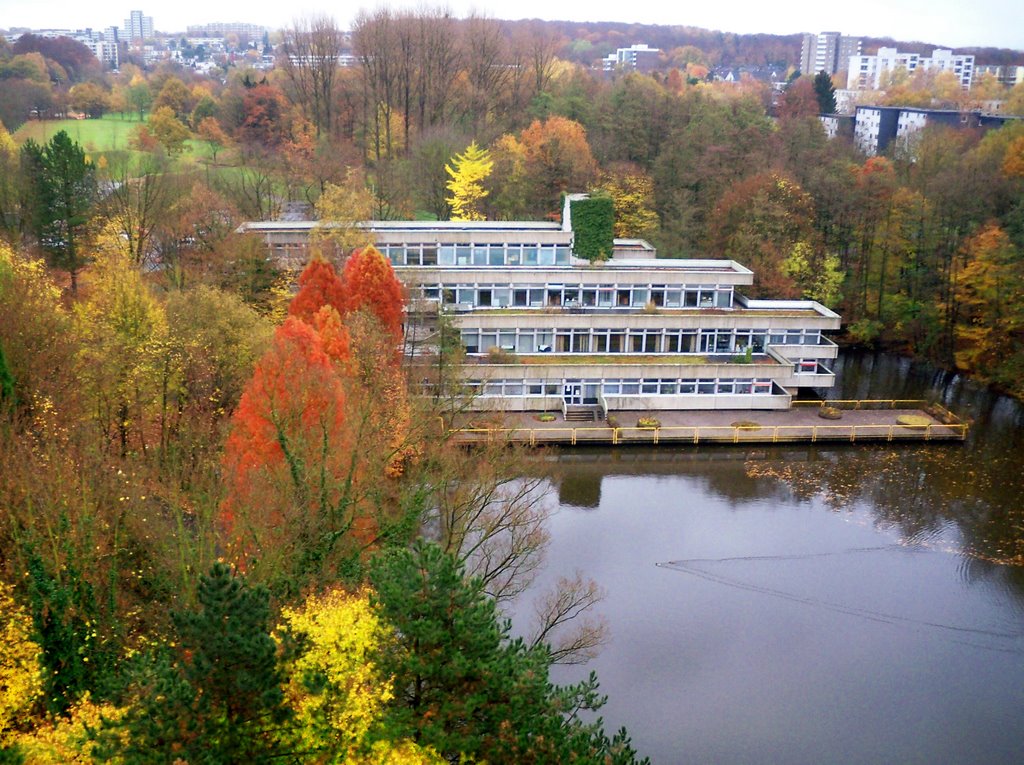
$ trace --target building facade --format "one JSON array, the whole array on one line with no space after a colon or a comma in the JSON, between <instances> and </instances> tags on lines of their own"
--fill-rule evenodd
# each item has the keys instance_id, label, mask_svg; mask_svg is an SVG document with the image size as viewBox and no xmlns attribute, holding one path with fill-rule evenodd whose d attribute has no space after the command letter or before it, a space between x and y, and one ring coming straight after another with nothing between
<instances>
[{"instance_id":1,"label":"building facade","mask_svg":"<svg viewBox=\"0 0 1024 765\"><path fill-rule=\"evenodd\" d=\"M603 72L611 72L621 70L634 70L648 73L657 67L661 50L656 48L651 48L646 44L635 44L628 48L618 48L615 53L609 54L602 61Z\"/></svg>"},{"instance_id":2,"label":"building facade","mask_svg":"<svg viewBox=\"0 0 1024 765\"><path fill-rule=\"evenodd\" d=\"M617 240L615 257L597 264L573 256L574 235L570 224L535 222L368 222L380 251L388 257L408 291L407 348L411 354L431 353L437 344L438 316L447 315L449 331L457 332L466 353L461 377L474 393L475 408L511 411L548 411L576 407L591 408L599 415L628 410L711 409L786 409L801 389L832 386L837 346L823 334L839 328L840 317L822 305L808 300L748 300L739 290L753 282L752 272L734 261L657 259L652 246L639 240ZM294 264L302 262L311 221L246 223L241 230L262 236L277 259Z\"/></svg>"},{"instance_id":3,"label":"building facade","mask_svg":"<svg viewBox=\"0 0 1024 765\"><path fill-rule=\"evenodd\" d=\"M894 142L904 141L906 149L910 149L910 141L914 135L929 125L943 125L958 129L976 129L985 130L1001 127L1008 122L1022 119L1018 117L988 114L978 110L965 111L889 106L857 106L854 121L854 141L856 146L867 155L875 155L887 151Z\"/></svg>"},{"instance_id":4,"label":"building facade","mask_svg":"<svg viewBox=\"0 0 1024 765\"><path fill-rule=\"evenodd\" d=\"M855 55L849 58L847 88L853 90L877 90L884 87L886 77L900 69L912 74L919 69L938 72L952 72L964 90L970 89L974 74L974 56L957 54L947 49L935 49L930 57L924 57L916 53L901 52L894 48L881 47L875 56Z\"/></svg>"},{"instance_id":5,"label":"building facade","mask_svg":"<svg viewBox=\"0 0 1024 765\"><path fill-rule=\"evenodd\" d=\"M837 32L822 32L818 34L803 34L802 39L800 70L803 74L813 76L822 70L831 75L841 71L846 71L851 57L860 55L862 42L860 38L844 36Z\"/></svg>"},{"instance_id":6,"label":"building facade","mask_svg":"<svg viewBox=\"0 0 1024 765\"><path fill-rule=\"evenodd\" d=\"M134 10L130 12L129 17L125 19L123 28L124 40L129 43L140 43L145 40L154 38L154 25L152 16L145 16L142 10Z\"/></svg>"}]
</instances>

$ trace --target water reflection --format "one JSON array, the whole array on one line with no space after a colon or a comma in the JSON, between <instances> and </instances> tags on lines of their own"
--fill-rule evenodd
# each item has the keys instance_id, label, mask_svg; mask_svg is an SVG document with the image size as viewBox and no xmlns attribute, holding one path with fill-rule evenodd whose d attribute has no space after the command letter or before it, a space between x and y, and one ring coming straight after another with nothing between
<instances>
[{"instance_id":1,"label":"water reflection","mask_svg":"<svg viewBox=\"0 0 1024 765\"><path fill-rule=\"evenodd\" d=\"M657 763L690 762L1018 762L1022 751L1024 663L1024 408L960 378L892 357L844 354L837 365L840 386L834 398L934 398L973 420L972 432L964 445L876 445L675 449L597 449L566 451L559 456L561 510L552 518L548 578L581 568L610 592L603 610L611 625L612 642L594 664L611 699L605 720L628 726L638 746Z\"/></svg>"}]
</instances>

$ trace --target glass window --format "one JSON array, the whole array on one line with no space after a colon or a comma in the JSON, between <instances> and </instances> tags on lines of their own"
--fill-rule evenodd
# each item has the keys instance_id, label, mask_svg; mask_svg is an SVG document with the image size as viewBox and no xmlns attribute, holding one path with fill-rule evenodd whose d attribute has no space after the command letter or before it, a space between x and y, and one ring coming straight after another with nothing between
<instances>
[{"instance_id":1,"label":"glass window","mask_svg":"<svg viewBox=\"0 0 1024 765\"><path fill-rule=\"evenodd\" d=\"M472 264L480 266L488 264L488 249L485 247L474 247L472 251Z\"/></svg>"},{"instance_id":2,"label":"glass window","mask_svg":"<svg viewBox=\"0 0 1024 765\"><path fill-rule=\"evenodd\" d=\"M505 264L504 251L502 247L495 245L491 245L488 254L488 264L492 266L501 266Z\"/></svg>"},{"instance_id":3,"label":"glass window","mask_svg":"<svg viewBox=\"0 0 1024 765\"><path fill-rule=\"evenodd\" d=\"M635 395L639 394L639 390L640 386L639 382L625 382L625 380L622 384L622 395Z\"/></svg>"},{"instance_id":4,"label":"glass window","mask_svg":"<svg viewBox=\"0 0 1024 765\"><path fill-rule=\"evenodd\" d=\"M555 265L555 251L553 247L540 247L539 264L543 266L550 266Z\"/></svg>"},{"instance_id":5,"label":"glass window","mask_svg":"<svg viewBox=\"0 0 1024 765\"><path fill-rule=\"evenodd\" d=\"M529 334L520 334L518 340L518 353L535 353L535 336L531 333Z\"/></svg>"},{"instance_id":6,"label":"glass window","mask_svg":"<svg viewBox=\"0 0 1024 765\"><path fill-rule=\"evenodd\" d=\"M526 380L524 383L527 395L538 396L543 394L543 381L539 380Z\"/></svg>"},{"instance_id":7,"label":"glass window","mask_svg":"<svg viewBox=\"0 0 1024 765\"><path fill-rule=\"evenodd\" d=\"M560 394L560 383L556 381L557 382L546 382L544 386L545 388L545 395L549 396L558 395Z\"/></svg>"},{"instance_id":8,"label":"glass window","mask_svg":"<svg viewBox=\"0 0 1024 765\"><path fill-rule=\"evenodd\" d=\"M682 299L682 291L677 289L668 289L665 294L665 303L666 307L680 307Z\"/></svg>"},{"instance_id":9,"label":"glass window","mask_svg":"<svg viewBox=\"0 0 1024 765\"><path fill-rule=\"evenodd\" d=\"M678 386L676 380L666 380L662 379L659 384L659 394L664 395L672 395L676 393Z\"/></svg>"},{"instance_id":10,"label":"glass window","mask_svg":"<svg viewBox=\"0 0 1024 765\"><path fill-rule=\"evenodd\" d=\"M702 379L697 381L697 390L698 394L714 394L716 386L715 380Z\"/></svg>"},{"instance_id":11,"label":"glass window","mask_svg":"<svg viewBox=\"0 0 1024 765\"><path fill-rule=\"evenodd\" d=\"M618 395L621 390L621 383L618 381L605 381L603 384L603 393L606 395Z\"/></svg>"},{"instance_id":12,"label":"glass window","mask_svg":"<svg viewBox=\"0 0 1024 765\"><path fill-rule=\"evenodd\" d=\"M493 347L497 345L497 333L493 332L482 332L481 335L480 352L485 353L489 351Z\"/></svg>"},{"instance_id":13,"label":"glass window","mask_svg":"<svg viewBox=\"0 0 1024 765\"><path fill-rule=\"evenodd\" d=\"M505 395L523 395L524 387L522 383L517 381L506 381L504 388L505 388Z\"/></svg>"},{"instance_id":14,"label":"glass window","mask_svg":"<svg viewBox=\"0 0 1024 765\"><path fill-rule=\"evenodd\" d=\"M642 288L634 288L632 291L632 306L644 306L648 302L649 290Z\"/></svg>"},{"instance_id":15,"label":"glass window","mask_svg":"<svg viewBox=\"0 0 1024 765\"><path fill-rule=\"evenodd\" d=\"M598 295L598 305L602 307L611 307L614 302L614 290L610 288L600 288Z\"/></svg>"},{"instance_id":16,"label":"glass window","mask_svg":"<svg viewBox=\"0 0 1024 765\"><path fill-rule=\"evenodd\" d=\"M641 381L641 393L646 394L658 394L659 385L657 381L651 380Z\"/></svg>"},{"instance_id":17,"label":"glass window","mask_svg":"<svg viewBox=\"0 0 1024 765\"><path fill-rule=\"evenodd\" d=\"M517 289L513 291L513 305L524 307L529 304L529 291L525 289Z\"/></svg>"},{"instance_id":18,"label":"glass window","mask_svg":"<svg viewBox=\"0 0 1024 765\"><path fill-rule=\"evenodd\" d=\"M438 265L438 248L433 245L426 245L423 247L422 260L422 264L426 266Z\"/></svg>"},{"instance_id":19,"label":"glass window","mask_svg":"<svg viewBox=\"0 0 1024 765\"><path fill-rule=\"evenodd\" d=\"M566 246L556 246L555 251L555 265L568 265L570 262L570 248Z\"/></svg>"},{"instance_id":20,"label":"glass window","mask_svg":"<svg viewBox=\"0 0 1024 765\"><path fill-rule=\"evenodd\" d=\"M696 381L690 380L685 380L680 382L679 389L680 394L694 394L696 391Z\"/></svg>"},{"instance_id":21,"label":"glass window","mask_svg":"<svg viewBox=\"0 0 1024 765\"><path fill-rule=\"evenodd\" d=\"M699 294L697 290L685 290L685 307L697 307L699 300Z\"/></svg>"},{"instance_id":22,"label":"glass window","mask_svg":"<svg viewBox=\"0 0 1024 765\"><path fill-rule=\"evenodd\" d=\"M444 266L450 266L455 265L456 259L455 246L442 246L438 248L438 264Z\"/></svg>"},{"instance_id":23,"label":"glass window","mask_svg":"<svg viewBox=\"0 0 1024 765\"><path fill-rule=\"evenodd\" d=\"M732 379L720 379L717 384L716 392L722 394L730 394L734 392L734 387L735 381Z\"/></svg>"},{"instance_id":24,"label":"glass window","mask_svg":"<svg viewBox=\"0 0 1024 765\"><path fill-rule=\"evenodd\" d=\"M506 249L505 261L507 265L519 265L521 261L521 247L518 245L508 245Z\"/></svg>"},{"instance_id":25,"label":"glass window","mask_svg":"<svg viewBox=\"0 0 1024 765\"><path fill-rule=\"evenodd\" d=\"M724 308L729 308L732 304L732 289L721 289L717 291L716 302L717 307Z\"/></svg>"},{"instance_id":26,"label":"glass window","mask_svg":"<svg viewBox=\"0 0 1024 765\"><path fill-rule=\"evenodd\" d=\"M645 337L644 346L644 353L658 353L660 350L660 336L653 331L648 331Z\"/></svg>"},{"instance_id":27,"label":"glass window","mask_svg":"<svg viewBox=\"0 0 1024 765\"><path fill-rule=\"evenodd\" d=\"M523 247L523 265L538 265L538 252L536 247Z\"/></svg>"},{"instance_id":28,"label":"glass window","mask_svg":"<svg viewBox=\"0 0 1024 765\"><path fill-rule=\"evenodd\" d=\"M622 353L625 346L624 339L624 332L620 331L612 331L609 336L609 353Z\"/></svg>"}]
</instances>

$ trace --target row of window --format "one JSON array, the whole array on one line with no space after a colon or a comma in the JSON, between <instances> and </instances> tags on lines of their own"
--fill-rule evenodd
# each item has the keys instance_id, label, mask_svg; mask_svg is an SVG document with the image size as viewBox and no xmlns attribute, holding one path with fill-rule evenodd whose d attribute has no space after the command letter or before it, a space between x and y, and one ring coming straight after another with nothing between
<instances>
[{"instance_id":1,"label":"row of window","mask_svg":"<svg viewBox=\"0 0 1024 765\"><path fill-rule=\"evenodd\" d=\"M752 353L765 353L766 343L782 345L821 345L820 330L778 330L728 329L605 329L601 328L551 329L485 329L467 328L461 330L461 341L468 354L486 354L493 348L520 354L548 353L569 354L604 354L627 353L658 354L722 354L742 352L750 347Z\"/></svg>"},{"instance_id":2,"label":"row of window","mask_svg":"<svg viewBox=\"0 0 1024 765\"><path fill-rule=\"evenodd\" d=\"M706 378L699 379L642 378L636 379L568 380L552 381L521 379L513 380L469 381L467 385L474 392L487 397L508 397L515 396L538 397L563 396L568 399L579 398L593 401L599 393L606 396L695 395L738 394L743 395L768 395L773 393L773 381L768 379Z\"/></svg>"},{"instance_id":3,"label":"row of window","mask_svg":"<svg viewBox=\"0 0 1024 765\"><path fill-rule=\"evenodd\" d=\"M571 249L568 245L514 244L503 243L477 244L468 245L404 244L377 245L377 249L396 266L477 266L481 267L496 266L569 266L571 257Z\"/></svg>"},{"instance_id":4,"label":"row of window","mask_svg":"<svg viewBox=\"0 0 1024 765\"><path fill-rule=\"evenodd\" d=\"M671 308L731 308L733 304L733 286L669 287L662 285L607 285L585 286L575 285L505 284L499 285L477 284L420 284L413 292L422 298L476 308L501 307L549 307L554 306L610 308L619 307L641 308L649 305Z\"/></svg>"}]
</instances>

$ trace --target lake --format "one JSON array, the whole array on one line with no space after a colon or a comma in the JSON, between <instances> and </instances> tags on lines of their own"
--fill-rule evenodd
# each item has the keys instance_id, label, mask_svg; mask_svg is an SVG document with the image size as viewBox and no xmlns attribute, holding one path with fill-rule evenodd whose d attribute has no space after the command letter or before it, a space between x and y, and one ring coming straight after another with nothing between
<instances>
[{"instance_id":1,"label":"lake","mask_svg":"<svg viewBox=\"0 0 1024 765\"><path fill-rule=\"evenodd\" d=\"M1024 407L958 377L887 355L846 353L837 361L834 398L935 398L974 422L966 444L581 449L556 452L560 475L546 566L533 591L579 569L600 583L607 595L600 607L611 633L599 657L585 667L596 670L609 701L602 711L609 732L625 724L638 750L656 763L1020 763L1024 757ZM579 680L581 669L557 668L556 681Z\"/></svg>"}]
</instances>

